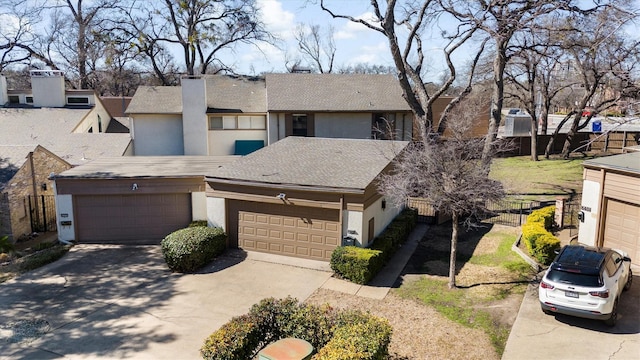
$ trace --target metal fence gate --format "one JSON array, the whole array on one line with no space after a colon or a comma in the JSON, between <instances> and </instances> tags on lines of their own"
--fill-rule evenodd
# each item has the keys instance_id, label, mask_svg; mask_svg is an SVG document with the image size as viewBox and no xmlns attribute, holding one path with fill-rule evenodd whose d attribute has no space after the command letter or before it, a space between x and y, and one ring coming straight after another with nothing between
<instances>
[{"instance_id":1,"label":"metal fence gate","mask_svg":"<svg viewBox=\"0 0 640 360\"><path fill-rule=\"evenodd\" d=\"M27 201L29 208L32 232L38 232L57 231L56 219L55 196L53 195L45 195L35 196L27 195Z\"/></svg>"}]
</instances>

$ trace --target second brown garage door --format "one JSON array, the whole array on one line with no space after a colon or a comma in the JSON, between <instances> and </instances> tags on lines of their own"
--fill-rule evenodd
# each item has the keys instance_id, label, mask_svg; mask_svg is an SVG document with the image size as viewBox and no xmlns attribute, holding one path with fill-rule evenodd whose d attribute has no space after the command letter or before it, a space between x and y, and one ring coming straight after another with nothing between
<instances>
[{"instance_id":1,"label":"second brown garage door","mask_svg":"<svg viewBox=\"0 0 640 360\"><path fill-rule=\"evenodd\" d=\"M627 252L631 258L634 264L640 264L640 206L610 199L607 200L606 215L603 246L609 247L623 250Z\"/></svg>"},{"instance_id":2,"label":"second brown garage door","mask_svg":"<svg viewBox=\"0 0 640 360\"><path fill-rule=\"evenodd\" d=\"M340 214L338 209L329 209L239 201L230 201L230 236L232 241L237 240L237 245L246 250L257 251L324 261L330 261L332 251L340 244L341 233L339 219Z\"/></svg>"},{"instance_id":3,"label":"second brown garage door","mask_svg":"<svg viewBox=\"0 0 640 360\"><path fill-rule=\"evenodd\" d=\"M78 233L76 237L80 242L130 243L158 243L167 235L176 230L187 226L191 220L191 199L190 194L140 194L136 195L109 195L75 196L76 229Z\"/></svg>"}]
</instances>

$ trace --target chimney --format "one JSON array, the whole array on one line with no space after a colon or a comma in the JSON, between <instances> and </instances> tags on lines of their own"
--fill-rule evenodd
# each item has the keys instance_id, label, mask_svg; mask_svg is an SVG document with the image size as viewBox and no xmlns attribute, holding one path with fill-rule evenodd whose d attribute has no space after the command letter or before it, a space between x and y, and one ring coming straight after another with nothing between
<instances>
[{"instance_id":1,"label":"chimney","mask_svg":"<svg viewBox=\"0 0 640 360\"><path fill-rule=\"evenodd\" d=\"M58 70L32 70L30 72L34 107L63 107L66 105L65 82L63 72Z\"/></svg>"},{"instance_id":2,"label":"chimney","mask_svg":"<svg viewBox=\"0 0 640 360\"><path fill-rule=\"evenodd\" d=\"M208 131L207 106L206 79L201 76L186 76L181 78L182 98L182 118L184 146L184 155L208 155Z\"/></svg>"},{"instance_id":3,"label":"chimney","mask_svg":"<svg viewBox=\"0 0 640 360\"><path fill-rule=\"evenodd\" d=\"M4 75L0 75L0 106L4 106L8 101L7 83L6 78Z\"/></svg>"}]
</instances>

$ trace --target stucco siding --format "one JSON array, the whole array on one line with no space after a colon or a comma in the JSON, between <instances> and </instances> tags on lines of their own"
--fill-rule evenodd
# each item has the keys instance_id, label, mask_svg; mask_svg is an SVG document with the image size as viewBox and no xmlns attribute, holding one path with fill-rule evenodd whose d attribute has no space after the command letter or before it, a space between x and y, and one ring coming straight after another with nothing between
<instances>
[{"instance_id":1,"label":"stucco siding","mask_svg":"<svg viewBox=\"0 0 640 360\"><path fill-rule=\"evenodd\" d=\"M578 236L579 242L588 245L596 245L597 235L596 233L599 220L601 191L600 183L592 180L583 180L583 190L581 206L581 210L584 214L584 222L579 223L579 231Z\"/></svg>"},{"instance_id":2,"label":"stucco siding","mask_svg":"<svg viewBox=\"0 0 640 360\"><path fill-rule=\"evenodd\" d=\"M266 147L267 145L267 130L208 130L209 140L209 155L213 156L230 155L234 155L235 151L235 144L236 140L263 140Z\"/></svg>"},{"instance_id":3,"label":"stucco siding","mask_svg":"<svg viewBox=\"0 0 640 360\"><path fill-rule=\"evenodd\" d=\"M75 225L73 203L73 195L56 195L56 213L58 224L57 223L58 233L58 238L63 241L75 241L75 231L74 227ZM62 221L64 221L67 225L62 225Z\"/></svg>"},{"instance_id":4,"label":"stucco siding","mask_svg":"<svg viewBox=\"0 0 640 360\"><path fill-rule=\"evenodd\" d=\"M335 138L371 139L371 133L372 115L369 113L358 113L354 114L348 113L315 113L315 137Z\"/></svg>"},{"instance_id":5,"label":"stucco siding","mask_svg":"<svg viewBox=\"0 0 640 360\"><path fill-rule=\"evenodd\" d=\"M193 221L202 220L207 220L207 204L206 195L204 191L200 192L191 192L192 218Z\"/></svg>"},{"instance_id":6,"label":"stucco siding","mask_svg":"<svg viewBox=\"0 0 640 360\"><path fill-rule=\"evenodd\" d=\"M181 82L182 86L182 109L184 145L184 155L208 155L207 125L207 98L206 83L204 78L182 78Z\"/></svg>"},{"instance_id":7,"label":"stucco siding","mask_svg":"<svg viewBox=\"0 0 640 360\"><path fill-rule=\"evenodd\" d=\"M372 238L374 238L380 234L402 210L401 208L396 208L387 200L385 200L385 209L382 208L382 203L385 197L380 197L380 198L364 210L364 221L367 226L363 226L363 237L365 240L369 238L368 227L368 221L372 218L374 218L374 233ZM365 246L369 246L368 242Z\"/></svg>"},{"instance_id":8,"label":"stucco siding","mask_svg":"<svg viewBox=\"0 0 640 360\"><path fill-rule=\"evenodd\" d=\"M355 238L355 242L353 245L362 247L367 245L363 243L363 239L366 240L366 237L363 237L363 233L365 229L363 227L363 214L361 211L347 210L343 210L343 224L342 235L343 237L348 236ZM351 232L355 231L355 233Z\"/></svg>"},{"instance_id":9,"label":"stucco siding","mask_svg":"<svg viewBox=\"0 0 640 360\"><path fill-rule=\"evenodd\" d=\"M135 115L132 120L134 131L134 155L138 156L163 155L184 155L184 151L182 129L182 117L179 115Z\"/></svg>"},{"instance_id":10,"label":"stucco siding","mask_svg":"<svg viewBox=\"0 0 640 360\"><path fill-rule=\"evenodd\" d=\"M226 225L226 207L224 198L214 197L208 196L206 200L208 225L212 227L218 227L222 228L227 232Z\"/></svg>"}]
</instances>

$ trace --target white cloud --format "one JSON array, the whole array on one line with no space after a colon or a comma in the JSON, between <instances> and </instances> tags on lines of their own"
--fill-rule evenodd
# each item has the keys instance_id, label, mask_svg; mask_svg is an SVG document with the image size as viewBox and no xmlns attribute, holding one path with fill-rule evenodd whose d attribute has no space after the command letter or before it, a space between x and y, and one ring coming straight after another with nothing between
<instances>
[{"instance_id":1,"label":"white cloud","mask_svg":"<svg viewBox=\"0 0 640 360\"><path fill-rule=\"evenodd\" d=\"M265 24L268 31L275 35L284 39L291 37L292 35L291 31L294 27L295 19L295 14L282 8L283 7L281 1L273 0L258 0L257 3L261 10L262 20Z\"/></svg>"},{"instance_id":2,"label":"white cloud","mask_svg":"<svg viewBox=\"0 0 640 360\"><path fill-rule=\"evenodd\" d=\"M388 55L389 51L387 42L382 41L371 45L364 45L359 47L353 52L355 56L349 58L348 65L353 65L363 63L372 64L376 64L378 65L387 63Z\"/></svg>"}]
</instances>

